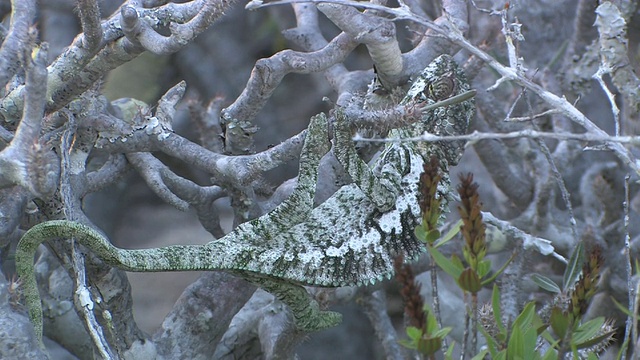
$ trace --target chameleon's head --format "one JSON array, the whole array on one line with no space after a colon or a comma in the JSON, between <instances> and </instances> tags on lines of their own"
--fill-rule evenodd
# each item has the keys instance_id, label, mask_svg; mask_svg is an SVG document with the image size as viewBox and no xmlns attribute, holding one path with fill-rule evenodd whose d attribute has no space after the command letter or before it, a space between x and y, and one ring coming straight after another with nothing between
<instances>
[{"instance_id":1,"label":"chameleon's head","mask_svg":"<svg viewBox=\"0 0 640 360\"><path fill-rule=\"evenodd\" d=\"M431 62L414 81L405 98L402 102L408 104L412 103L418 106L429 105L469 91L470 87L463 72L449 55L441 55ZM423 112L421 121L416 122L410 129L414 136L420 136L425 132L441 136L466 134L470 120L476 111L473 99L471 99ZM452 166L457 163L463 151L464 142L458 141L454 142L439 143L437 155L432 153L434 147L424 143L420 143L419 147L425 158L435 155L439 157L440 161Z\"/></svg>"}]
</instances>

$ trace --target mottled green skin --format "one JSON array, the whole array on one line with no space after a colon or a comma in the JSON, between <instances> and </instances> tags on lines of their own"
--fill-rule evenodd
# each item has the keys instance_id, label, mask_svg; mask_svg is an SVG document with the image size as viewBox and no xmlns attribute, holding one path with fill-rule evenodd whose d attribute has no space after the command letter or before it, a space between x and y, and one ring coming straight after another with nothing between
<instances>
[{"instance_id":1,"label":"mottled green skin","mask_svg":"<svg viewBox=\"0 0 640 360\"><path fill-rule=\"evenodd\" d=\"M439 158L443 172L447 175L449 166L456 164L462 152L462 143L446 144L388 143L372 167L361 161L354 148L348 120L337 110L333 152L352 178L354 183L343 187L317 208L312 208L320 159L329 150L327 118L322 114L312 117L302 152L297 187L289 198L271 212L255 220L242 224L224 237L204 245L180 246L140 250L125 250L114 247L102 234L89 227L69 221L49 221L33 227L21 238L16 255L18 272L24 282L24 291L30 316L38 334L42 333L42 312L33 266L33 257L37 246L46 240L74 237L107 263L123 270L145 272L199 270L223 270L239 275L272 293L292 309L298 327L307 331L323 329L340 323L341 314L321 310L301 285L332 287L373 284L393 274L393 258L400 253L414 259L424 248L414 235L414 229L419 224L420 214L417 198L419 177L424 161L434 155ZM433 102L469 90L464 77L450 57L443 55L432 62L414 83L403 102ZM464 134L475 110L471 99L461 103L429 111L416 124L391 132L394 137L420 136L424 131L440 135ZM448 191L448 177L439 192L446 199Z\"/></svg>"}]
</instances>

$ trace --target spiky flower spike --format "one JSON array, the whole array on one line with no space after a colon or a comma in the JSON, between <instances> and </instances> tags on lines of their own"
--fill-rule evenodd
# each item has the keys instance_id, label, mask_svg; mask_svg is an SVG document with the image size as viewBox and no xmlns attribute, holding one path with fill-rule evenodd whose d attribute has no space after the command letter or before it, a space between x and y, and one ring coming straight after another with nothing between
<instances>
[{"instance_id":1,"label":"spiky flower spike","mask_svg":"<svg viewBox=\"0 0 640 360\"><path fill-rule=\"evenodd\" d=\"M571 300L568 311L570 315L575 319L580 319L586 312L589 304L592 298L595 294L597 290L597 286L600 278L600 270L603 264L602 249L596 244L589 252L588 257L583 266L582 270L582 274L576 284L570 296Z\"/></svg>"},{"instance_id":2,"label":"spiky flower spike","mask_svg":"<svg viewBox=\"0 0 640 360\"><path fill-rule=\"evenodd\" d=\"M485 226L482 220L481 210L482 206L481 202L479 201L478 184L473 182L473 174L460 175L460 183L457 188L462 204L457 207L463 223L461 230L465 240L463 251L464 258L472 269L478 271L478 265L484 258L486 254Z\"/></svg>"},{"instance_id":3,"label":"spiky flower spike","mask_svg":"<svg viewBox=\"0 0 640 360\"><path fill-rule=\"evenodd\" d=\"M412 270L408 264L404 264L404 258L401 254L394 259L395 277L397 282L402 285L401 294L405 303L405 313L409 320L411 326L414 326L419 329L424 329L426 322L426 318L424 310L424 303L420 293L420 284L415 281L415 277Z\"/></svg>"},{"instance_id":4,"label":"spiky flower spike","mask_svg":"<svg viewBox=\"0 0 640 360\"><path fill-rule=\"evenodd\" d=\"M442 211L441 206L441 200L437 195L438 185L442 178L439 168L439 163L437 157L431 156L430 161L423 164L423 171L420 176L419 185L420 192L419 195L419 203L422 215L422 226L426 234L438 230L438 223ZM435 241L434 237L427 237L427 240L431 243Z\"/></svg>"}]
</instances>

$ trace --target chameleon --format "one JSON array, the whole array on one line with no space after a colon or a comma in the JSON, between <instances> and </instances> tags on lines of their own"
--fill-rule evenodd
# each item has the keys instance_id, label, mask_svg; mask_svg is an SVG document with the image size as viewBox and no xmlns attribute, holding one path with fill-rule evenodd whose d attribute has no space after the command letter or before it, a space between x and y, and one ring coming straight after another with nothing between
<instances>
[{"instance_id":1,"label":"chameleon","mask_svg":"<svg viewBox=\"0 0 640 360\"><path fill-rule=\"evenodd\" d=\"M42 338L42 310L34 269L34 255L38 245L49 240L74 238L108 264L126 271L143 272L203 270L231 272L270 292L290 307L297 327L305 331L316 331L337 325L341 320L341 314L321 309L302 286L336 287L370 285L391 277L393 273L393 259L401 253L410 261L424 251L424 246L413 233L421 218L417 195L419 178L424 162L436 156L444 176L438 191L446 208L449 189L448 169L460 160L464 143L436 143L388 142L370 166L356 153L349 121L338 108L334 112L334 134L332 144L329 139L329 119L322 113L311 118L301 153L297 185L289 197L269 213L240 225L223 237L202 245L179 245L150 249L126 250L115 247L99 230L83 224L66 220L52 220L35 225L22 236L16 251L16 268L23 284L23 292L29 315L38 337ZM449 55L441 55L430 63L413 82L401 104L408 106L431 104L469 91L469 86L462 71ZM398 138L420 136L424 131L437 135L464 134L476 109L472 98L458 103L424 111L417 122L389 132L389 136ZM315 209L313 205L320 159L331 150L352 179L352 183L343 186Z\"/></svg>"}]
</instances>

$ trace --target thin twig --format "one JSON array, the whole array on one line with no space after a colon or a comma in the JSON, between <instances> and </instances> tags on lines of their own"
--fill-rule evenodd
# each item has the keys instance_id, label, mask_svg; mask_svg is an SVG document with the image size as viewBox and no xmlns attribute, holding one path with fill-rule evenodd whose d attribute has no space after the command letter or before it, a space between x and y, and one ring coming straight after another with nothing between
<instances>
[{"instance_id":1,"label":"thin twig","mask_svg":"<svg viewBox=\"0 0 640 360\"><path fill-rule=\"evenodd\" d=\"M619 117L620 111L616 104L615 95L611 92L606 84L603 79L603 75L611 72L611 68L605 63L603 59L596 73L592 77L597 80L600 86L607 96L611 107L611 111L613 116L615 128L615 135L618 136L621 134L620 118Z\"/></svg>"},{"instance_id":2,"label":"thin twig","mask_svg":"<svg viewBox=\"0 0 640 360\"><path fill-rule=\"evenodd\" d=\"M569 215L569 220L574 241L579 241L577 227L577 222L574 213L572 204L570 200L570 195L563 178L557 167L551 152L546 143L541 139L534 139L535 143L537 143L550 166L554 178L560 190L563 201ZM528 98L526 102L530 111L533 112L533 108ZM526 89L525 89L519 94L526 94Z\"/></svg>"},{"instance_id":3,"label":"thin twig","mask_svg":"<svg viewBox=\"0 0 640 360\"><path fill-rule=\"evenodd\" d=\"M555 180L560 190L563 201L569 215L569 220L572 232L573 237L576 242L579 240L577 228L577 223L576 219L574 215L573 209L570 198L570 194L566 186L562 175L557 167L553 158L550 150L546 144L540 139L535 139L538 144L551 168L552 173Z\"/></svg>"},{"instance_id":4,"label":"thin twig","mask_svg":"<svg viewBox=\"0 0 640 360\"><path fill-rule=\"evenodd\" d=\"M633 281L632 264L630 244L629 223L629 213L630 197L629 186L630 176L626 174L624 183L625 195L623 206L624 208L624 226L625 244L624 253L626 261L628 300L628 306L630 314L634 314L636 302L634 291L637 285L634 286ZM629 345L629 337L632 333L632 329L635 330L637 325L634 322L633 315L628 315L626 321L625 334L622 342L623 346L620 351L621 355L621 360L625 360L627 349ZM633 331L633 339L637 339L636 331Z\"/></svg>"},{"instance_id":5,"label":"thin twig","mask_svg":"<svg viewBox=\"0 0 640 360\"><path fill-rule=\"evenodd\" d=\"M580 134L563 132L544 132L528 129L506 133L488 133L475 131L469 134L463 135L440 136L427 133L419 137L401 138L387 138L383 139L367 138L362 137L356 134L353 139L359 141L387 143L404 142L429 142L452 141L458 141L462 140L472 142L483 140L527 138L535 139L542 138L561 140L571 140L589 142L601 142L625 144L636 145L640 145L640 136L612 136L604 134L584 133Z\"/></svg>"},{"instance_id":6,"label":"thin twig","mask_svg":"<svg viewBox=\"0 0 640 360\"><path fill-rule=\"evenodd\" d=\"M430 274L432 290L432 298L433 308L437 323L439 329L443 328L442 321L442 317L440 307L438 288L437 275L437 266L434 259L431 257L430 261L431 263L431 267ZM443 348L445 352L448 347L447 338L445 337L442 344Z\"/></svg>"},{"instance_id":7,"label":"thin twig","mask_svg":"<svg viewBox=\"0 0 640 360\"><path fill-rule=\"evenodd\" d=\"M460 360L464 360L466 356L467 350L467 346L469 335L470 312L471 311L466 301L467 294L465 291L464 295L465 299L465 306L466 310L465 312L464 329L462 341L462 347L460 356Z\"/></svg>"},{"instance_id":8,"label":"thin twig","mask_svg":"<svg viewBox=\"0 0 640 360\"><path fill-rule=\"evenodd\" d=\"M472 335L471 354L477 354L478 334L478 296L476 292L471 295L472 302L471 311L472 311L471 316L471 329Z\"/></svg>"}]
</instances>

